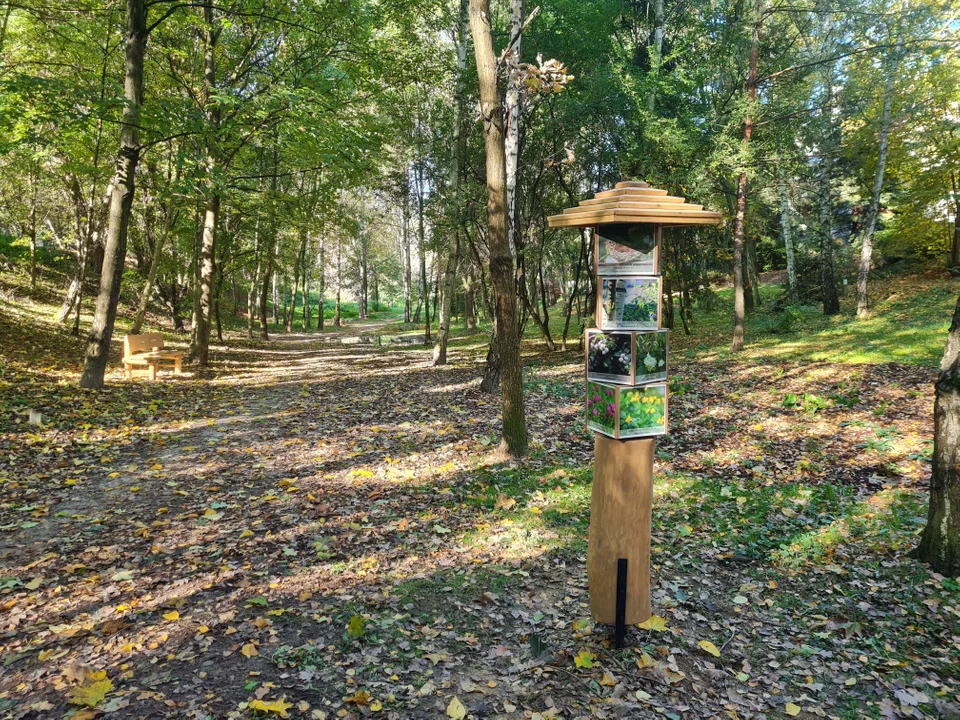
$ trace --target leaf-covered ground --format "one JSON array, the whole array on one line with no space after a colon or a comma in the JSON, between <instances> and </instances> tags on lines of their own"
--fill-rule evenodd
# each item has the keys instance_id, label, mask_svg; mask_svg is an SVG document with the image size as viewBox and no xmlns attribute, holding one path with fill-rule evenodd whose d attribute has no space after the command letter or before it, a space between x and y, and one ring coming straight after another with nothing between
<instances>
[{"instance_id":1,"label":"leaf-covered ground","mask_svg":"<svg viewBox=\"0 0 960 720\"><path fill-rule=\"evenodd\" d=\"M630 628L627 649L613 650L609 629L590 622L585 567L593 442L580 421L583 392L579 350L547 355L532 338L525 346L527 402L534 452L520 464L495 458L498 402L477 389L484 336L461 336L452 352L453 366L432 368L425 348L330 342L331 334L310 334L216 348L212 371L128 382L115 372L105 393L82 392L74 383L83 346L42 319L49 307L0 302L0 623L0 716L15 718L431 718L567 718L956 717L960 711L960 582L936 575L907 556L925 520L935 353L955 290L948 282L929 281L911 306L894 286L885 302L943 314L915 338L915 315L896 318L905 336L883 330L858 338L851 322L812 326L812 315L778 337L756 336L749 352L730 357L706 322L688 339L675 334L671 364L671 437L659 441L652 567L655 619L645 628ZM858 356L827 363L828 343L859 346ZM41 409L45 426L30 426L22 410ZM359 324L340 335L379 331ZM875 324L893 321L880 305Z\"/></svg>"}]
</instances>

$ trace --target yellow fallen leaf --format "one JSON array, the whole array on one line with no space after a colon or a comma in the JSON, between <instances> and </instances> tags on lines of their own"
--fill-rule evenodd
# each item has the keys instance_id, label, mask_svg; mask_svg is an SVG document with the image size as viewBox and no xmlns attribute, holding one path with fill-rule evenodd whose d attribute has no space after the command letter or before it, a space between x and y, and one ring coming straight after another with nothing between
<instances>
[{"instance_id":1,"label":"yellow fallen leaf","mask_svg":"<svg viewBox=\"0 0 960 720\"><path fill-rule=\"evenodd\" d=\"M599 684L602 686L611 687L616 687L617 682L614 676L609 672L605 670Z\"/></svg>"},{"instance_id":2,"label":"yellow fallen leaf","mask_svg":"<svg viewBox=\"0 0 960 720\"><path fill-rule=\"evenodd\" d=\"M164 613L162 617L166 620L172 622L178 620L180 616L178 611L174 610L168 613Z\"/></svg>"},{"instance_id":3,"label":"yellow fallen leaf","mask_svg":"<svg viewBox=\"0 0 960 720\"><path fill-rule=\"evenodd\" d=\"M254 536L254 532L248 529L244 529L241 533L239 537L243 539Z\"/></svg>"},{"instance_id":4,"label":"yellow fallen leaf","mask_svg":"<svg viewBox=\"0 0 960 720\"><path fill-rule=\"evenodd\" d=\"M378 712L382 710L382 703L378 700L372 701L369 706L369 709L374 712Z\"/></svg>"},{"instance_id":5,"label":"yellow fallen leaf","mask_svg":"<svg viewBox=\"0 0 960 720\"><path fill-rule=\"evenodd\" d=\"M710 654L714 656L719 658L721 655L720 651L715 645L715 644L707 640L701 640L698 644L701 649Z\"/></svg>"},{"instance_id":6,"label":"yellow fallen leaf","mask_svg":"<svg viewBox=\"0 0 960 720\"><path fill-rule=\"evenodd\" d=\"M106 676L106 671L91 672L87 671L81 683L73 688L68 696L69 703L89 707L95 707L103 701L106 695L112 688L112 683Z\"/></svg>"},{"instance_id":7,"label":"yellow fallen leaf","mask_svg":"<svg viewBox=\"0 0 960 720\"><path fill-rule=\"evenodd\" d=\"M790 716L795 716L799 714L802 708L796 704L790 703L786 703L785 712Z\"/></svg>"},{"instance_id":8,"label":"yellow fallen leaf","mask_svg":"<svg viewBox=\"0 0 960 720\"><path fill-rule=\"evenodd\" d=\"M259 655L258 651L255 645L251 642L243 645L241 649L241 654L248 658L255 657Z\"/></svg>"},{"instance_id":9,"label":"yellow fallen leaf","mask_svg":"<svg viewBox=\"0 0 960 720\"><path fill-rule=\"evenodd\" d=\"M593 667L594 654L586 650L582 650L574 659L576 667L589 669Z\"/></svg>"},{"instance_id":10,"label":"yellow fallen leaf","mask_svg":"<svg viewBox=\"0 0 960 720\"><path fill-rule=\"evenodd\" d=\"M453 720L463 720L466 716L466 709L457 697L453 697L447 708L446 715Z\"/></svg>"},{"instance_id":11,"label":"yellow fallen leaf","mask_svg":"<svg viewBox=\"0 0 960 720\"><path fill-rule=\"evenodd\" d=\"M666 631L667 627L665 618L653 614L648 620L642 623L638 624L637 628L660 632Z\"/></svg>"},{"instance_id":12,"label":"yellow fallen leaf","mask_svg":"<svg viewBox=\"0 0 960 720\"><path fill-rule=\"evenodd\" d=\"M290 717L288 712L289 708L293 707L293 703L282 699L273 701L254 700L248 703L248 708L262 712L276 714L283 718Z\"/></svg>"}]
</instances>

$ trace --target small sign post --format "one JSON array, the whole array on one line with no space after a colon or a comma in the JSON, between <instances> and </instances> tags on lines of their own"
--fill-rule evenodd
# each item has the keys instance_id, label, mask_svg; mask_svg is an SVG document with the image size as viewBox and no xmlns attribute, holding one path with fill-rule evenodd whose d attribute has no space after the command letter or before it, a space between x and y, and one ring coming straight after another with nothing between
<instances>
[{"instance_id":1,"label":"small sign post","mask_svg":"<svg viewBox=\"0 0 960 720\"><path fill-rule=\"evenodd\" d=\"M668 339L662 325L661 243L663 226L718 224L721 216L642 182L620 182L612 189L548 219L551 227L592 227L594 240L593 261L598 287L596 329L586 331L586 424L595 434L595 461L587 567L591 612L594 621L615 625L615 646L623 647L626 625L642 623L651 616L649 575L653 468L656 437L668 432Z\"/></svg>"}]
</instances>

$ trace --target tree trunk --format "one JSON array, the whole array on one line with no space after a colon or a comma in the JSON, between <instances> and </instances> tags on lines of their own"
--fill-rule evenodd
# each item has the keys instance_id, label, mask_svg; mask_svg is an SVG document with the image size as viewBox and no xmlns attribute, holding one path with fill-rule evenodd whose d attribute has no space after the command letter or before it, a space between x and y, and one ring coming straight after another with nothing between
<instances>
[{"instance_id":1,"label":"tree trunk","mask_svg":"<svg viewBox=\"0 0 960 720\"><path fill-rule=\"evenodd\" d=\"M753 274L751 271L752 239L746 236L744 241L743 258L744 299L745 309L745 314L749 316L755 312L755 295L753 283Z\"/></svg>"},{"instance_id":2,"label":"tree trunk","mask_svg":"<svg viewBox=\"0 0 960 720\"><path fill-rule=\"evenodd\" d=\"M737 188L737 199L733 238L734 307L735 323L731 351L736 352L742 351L744 346L745 305L743 272L746 200L748 183L746 167L739 173ZM754 9L754 22L746 86L748 103L744 124L742 146L743 157L742 162L747 164L753 125L753 112L757 91L757 74L760 34L762 23L762 0L755 0Z\"/></svg>"},{"instance_id":3,"label":"tree trunk","mask_svg":"<svg viewBox=\"0 0 960 720\"><path fill-rule=\"evenodd\" d=\"M582 227L580 230L580 248L577 261L576 269L573 280L573 286L568 298L565 313L565 319L562 337L562 349L566 352L568 334L574 302L579 290L580 277L582 272L584 258L587 253L586 232Z\"/></svg>"},{"instance_id":4,"label":"tree trunk","mask_svg":"<svg viewBox=\"0 0 960 720\"><path fill-rule=\"evenodd\" d=\"M337 228L337 245L336 268L336 291L334 321L334 326L339 328L342 324L341 309L342 273L342 229Z\"/></svg>"},{"instance_id":5,"label":"tree trunk","mask_svg":"<svg viewBox=\"0 0 960 720\"><path fill-rule=\"evenodd\" d=\"M929 564L937 572L950 578L960 576L960 300L957 301L935 389L934 420L934 447L930 489L930 499L927 523L915 554L920 560Z\"/></svg>"},{"instance_id":6,"label":"tree trunk","mask_svg":"<svg viewBox=\"0 0 960 720\"><path fill-rule=\"evenodd\" d=\"M486 171L489 255L496 317L496 345L500 358L502 402L502 434L501 451L510 456L522 456L527 452L528 443L523 394L520 348L518 328L514 267L507 236L507 229L503 131L503 109L497 82L497 63L494 49L488 0L470 0L470 24L473 36L480 91L486 156Z\"/></svg>"},{"instance_id":7,"label":"tree trunk","mask_svg":"<svg viewBox=\"0 0 960 720\"><path fill-rule=\"evenodd\" d=\"M424 315L425 328L424 335L424 344L431 343L431 320L429 304L429 283L426 263L425 234L423 161L417 162L417 191L418 213L418 245L421 287L420 286L421 299Z\"/></svg>"},{"instance_id":8,"label":"tree trunk","mask_svg":"<svg viewBox=\"0 0 960 720\"><path fill-rule=\"evenodd\" d=\"M297 305L297 293L301 278L301 269L304 263L306 253L307 237L308 235L306 226L301 227L301 240L297 258L294 264L294 279L292 289L292 299L290 308L286 320L286 332L291 333L293 328L295 312Z\"/></svg>"},{"instance_id":9,"label":"tree trunk","mask_svg":"<svg viewBox=\"0 0 960 720\"><path fill-rule=\"evenodd\" d=\"M201 249L200 293L198 324L194 354L199 365L206 366L209 361L208 349L211 326L212 299L216 270L216 236L220 205L220 192L213 177L218 161L217 135L221 116L219 105L215 99L216 87L216 74L215 51L220 30L215 24L212 0L206 0L204 7L204 36L205 44L204 67L204 101L206 116L206 145L208 182Z\"/></svg>"},{"instance_id":10,"label":"tree trunk","mask_svg":"<svg viewBox=\"0 0 960 720\"><path fill-rule=\"evenodd\" d=\"M274 263L274 253L273 248L268 246L264 251L267 256L267 264L262 279L260 289L259 307L260 329L260 338L263 340L269 340L268 322L268 301L271 291L271 281L274 277L273 265ZM276 288L274 283L274 297ZM276 303L273 308L276 309Z\"/></svg>"},{"instance_id":11,"label":"tree trunk","mask_svg":"<svg viewBox=\"0 0 960 720\"><path fill-rule=\"evenodd\" d=\"M506 126L504 137L506 198L507 208L507 237L512 256L516 257L517 240L516 205L516 191L519 154L521 88L519 73L510 73L508 78L504 109ZM522 33L525 10L525 0L510 0L510 33L508 42L512 42L516 62L521 61Z\"/></svg>"},{"instance_id":12,"label":"tree trunk","mask_svg":"<svg viewBox=\"0 0 960 720\"><path fill-rule=\"evenodd\" d=\"M465 103L465 85L464 81L466 66L469 0L460 0L459 12L455 34L457 45L457 74L455 82L454 130L450 177L450 189L452 196L454 209L453 226L453 244L448 249L443 278L442 304L440 309L437 341L433 353L433 365L446 365L451 321L451 308L460 254L460 234L461 230L460 209L460 173L462 126Z\"/></svg>"},{"instance_id":13,"label":"tree trunk","mask_svg":"<svg viewBox=\"0 0 960 720\"><path fill-rule=\"evenodd\" d=\"M898 57L895 56L886 78L884 93L884 103L882 112L877 162L866 224L863 237L857 282L857 315L859 319L866 319L869 315L867 287L872 263L872 242L879 210L880 197L883 183L889 136L892 104L896 77L898 70Z\"/></svg>"},{"instance_id":14,"label":"tree trunk","mask_svg":"<svg viewBox=\"0 0 960 720\"><path fill-rule=\"evenodd\" d=\"M39 181L38 173L36 170L36 162L30 173L28 182L30 189L29 230L30 264L30 274L31 292L36 294L37 286L37 185Z\"/></svg>"},{"instance_id":15,"label":"tree trunk","mask_svg":"<svg viewBox=\"0 0 960 720\"><path fill-rule=\"evenodd\" d=\"M955 216L952 247L951 250L949 268L960 268L960 191L955 173L951 172L951 178L955 208Z\"/></svg>"},{"instance_id":16,"label":"tree trunk","mask_svg":"<svg viewBox=\"0 0 960 720\"><path fill-rule=\"evenodd\" d=\"M779 179L778 184L781 215L781 225L785 249L788 284L788 296L790 304L795 304L799 301L795 267L795 259L790 220L790 212L785 180L785 172L781 162L779 170Z\"/></svg>"},{"instance_id":17,"label":"tree trunk","mask_svg":"<svg viewBox=\"0 0 960 720\"><path fill-rule=\"evenodd\" d=\"M147 278L141 296L139 305L130 332L134 335L139 334L144 321L150 300L153 295L163 247L167 237L171 231L174 215L172 208L168 207L162 230L154 246Z\"/></svg>"},{"instance_id":18,"label":"tree trunk","mask_svg":"<svg viewBox=\"0 0 960 720\"><path fill-rule=\"evenodd\" d=\"M306 331L310 329L311 325L311 316L312 312L310 296L311 264L308 252L304 257L302 262L303 266L302 270L303 276L303 298L302 303L303 307L302 322L302 330Z\"/></svg>"},{"instance_id":19,"label":"tree trunk","mask_svg":"<svg viewBox=\"0 0 960 720\"><path fill-rule=\"evenodd\" d=\"M139 128L141 107L143 98L143 73L147 36L147 12L145 0L127 0L124 97L125 101L121 124L120 147L115 177L112 185L108 229L100 286L93 323L90 333L84 368L80 382L81 387L98 389L102 388L116 316L126 252L127 233L135 191L135 174L140 154Z\"/></svg>"},{"instance_id":20,"label":"tree trunk","mask_svg":"<svg viewBox=\"0 0 960 720\"><path fill-rule=\"evenodd\" d=\"M318 304L318 330L323 331L325 323L325 292L326 286L325 263L325 233L322 226L318 256L319 273Z\"/></svg>"},{"instance_id":21,"label":"tree trunk","mask_svg":"<svg viewBox=\"0 0 960 720\"><path fill-rule=\"evenodd\" d=\"M407 186L404 191L401 213L402 232L401 237L401 251L403 263L403 286L404 308L404 322L409 323L413 322L412 311L412 267L409 223L410 225L409 200L409 187Z\"/></svg>"},{"instance_id":22,"label":"tree trunk","mask_svg":"<svg viewBox=\"0 0 960 720\"><path fill-rule=\"evenodd\" d=\"M651 114L656 111L657 83L661 64L664 33L664 0L652 0L654 30L649 48L650 62L650 73L652 80L647 98L647 109Z\"/></svg>"},{"instance_id":23,"label":"tree trunk","mask_svg":"<svg viewBox=\"0 0 960 720\"><path fill-rule=\"evenodd\" d=\"M822 82L825 98L821 111L821 129L822 137L819 155L818 191L820 256L821 270L821 292L824 315L831 316L840 312L840 306L834 267L833 215L831 181L832 177L833 153L836 148L834 141L836 130L832 116L833 100L833 89L835 78L835 61L826 61L824 65L824 76ZM834 49L832 37L833 29L833 13L827 10L824 14L824 47L822 53L823 57L830 57Z\"/></svg>"}]
</instances>

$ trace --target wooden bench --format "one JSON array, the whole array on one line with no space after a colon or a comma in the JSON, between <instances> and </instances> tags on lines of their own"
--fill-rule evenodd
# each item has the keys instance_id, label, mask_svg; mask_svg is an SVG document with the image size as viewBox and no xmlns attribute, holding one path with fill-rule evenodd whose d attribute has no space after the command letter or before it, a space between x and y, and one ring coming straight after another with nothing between
<instances>
[{"instance_id":1,"label":"wooden bench","mask_svg":"<svg viewBox=\"0 0 960 720\"><path fill-rule=\"evenodd\" d=\"M124 350L123 363L126 376L132 380L134 365L147 365L150 380L155 380L160 363L173 361L175 373L180 375L183 352L164 350L164 339L159 333L149 333L139 335L129 335L124 337Z\"/></svg>"}]
</instances>

